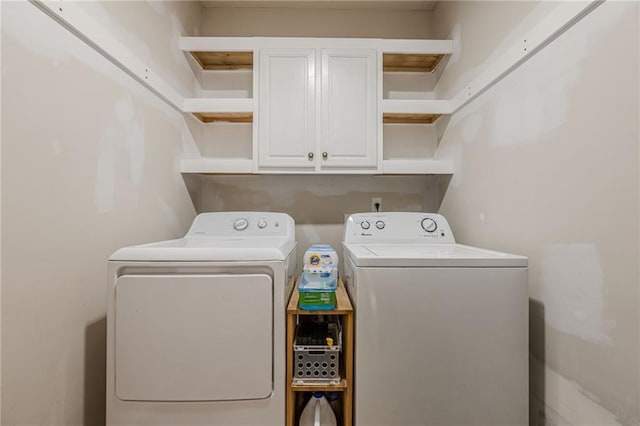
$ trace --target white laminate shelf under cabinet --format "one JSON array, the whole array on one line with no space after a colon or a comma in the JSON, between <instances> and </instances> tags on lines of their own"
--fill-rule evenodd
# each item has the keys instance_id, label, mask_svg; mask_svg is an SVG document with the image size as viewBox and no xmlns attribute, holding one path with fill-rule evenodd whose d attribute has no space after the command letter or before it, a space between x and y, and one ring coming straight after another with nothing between
<instances>
[{"instance_id":1,"label":"white laminate shelf under cabinet","mask_svg":"<svg viewBox=\"0 0 640 426\"><path fill-rule=\"evenodd\" d=\"M185 98L183 101L183 112L191 113L204 123L219 122L248 123L252 123L254 108L253 99L233 98Z\"/></svg>"},{"instance_id":2,"label":"white laminate shelf under cabinet","mask_svg":"<svg viewBox=\"0 0 640 426\"><path fill-rule=\"evenodd\" d=\"M204 158L182 159L181 162L181 173L208 174L251 174L253 171L253 160L249 159L236 158L228 159L210 158L202 157Z\"/></svg>"}]
</instances>

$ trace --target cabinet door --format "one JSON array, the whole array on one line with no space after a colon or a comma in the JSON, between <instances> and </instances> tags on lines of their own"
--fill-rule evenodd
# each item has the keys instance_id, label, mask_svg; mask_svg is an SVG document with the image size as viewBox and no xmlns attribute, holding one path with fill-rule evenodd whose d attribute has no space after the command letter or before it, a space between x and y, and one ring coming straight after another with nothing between
<instances>
[{"instance_id":1,"label":"cabinet door","mask_svg":"<svg viewBox=\"0 0 640 426\"><path fill-rule=\"evenodd\" d=\"M378 133L377 108L376 51L371 49L324 49L322 53L322 88L321 143L320 158L321 169L341 168L346 169L377 168L377 137Z\"/></svg>"},{"instance_id":2,"label":"cabinet door","mask_svg":"<svg viewBox=\"0 0 640 426\"><path fill-rule=\"evenodd\" d=\"M273 168L300 170L313 169L315 165L315 119L316 63L314 49L289 49L283 50L265 49L260 52L259 69L259 124L259 133L257 143L258 168L262 170Z\"/></svg>"}]
</instances>

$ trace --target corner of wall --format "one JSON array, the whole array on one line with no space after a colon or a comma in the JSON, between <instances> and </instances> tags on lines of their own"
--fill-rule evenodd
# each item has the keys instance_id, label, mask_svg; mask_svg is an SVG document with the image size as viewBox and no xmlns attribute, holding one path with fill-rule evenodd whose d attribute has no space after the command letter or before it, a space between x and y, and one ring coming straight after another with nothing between
<instances>
[{"instance_id":1,"label":"corner of wall","mask_svg":"<svg viewBox=\"0 0 640 426\"><path fill-rule=\"evenodd\" d=\"M638 400L637 402L638 410L640 413L640 356L638 359ZM636 2L636 7L637 21L640 27L640 5ZM640 213L640 170L638 172L638 188L639 192L638 201L639 201L638 210ZM640 248L640 214L638 216L638 245ZM640 100L640 72L637 76L638 80L638 88L637 99ZM637 31L638 37L638 56L640 59L640 30ZM638 315L638 341L640 345L640 315ZM640 282L639 282L637 287L638 289L638 306L640 306ZM638 133L640 136L640 117L638 117ZM638 164L640 169L640 148L638 151ZM638 262L638 276L640 281L640 262Z\"/></svg>"},{"instance_id":2,"label":"corner of wall","mask_svg":"<svg viewBox=\"0 0 640 426\"><path fill-rule=\"evenodd\" d=\"M0 424L2 424L2 244L0 243ZM2 175L2 145L1 141L2 127L2 121L0 118L0 242L2 241L2 189L1 185L2 181L1 177ZM2 16L2 2L0 2L0 26L1 28ZM2 56L0 53L0 69L2 69ZM2 84L0 84L0 100L2 97Z\"/></svg>"}]
</instances>

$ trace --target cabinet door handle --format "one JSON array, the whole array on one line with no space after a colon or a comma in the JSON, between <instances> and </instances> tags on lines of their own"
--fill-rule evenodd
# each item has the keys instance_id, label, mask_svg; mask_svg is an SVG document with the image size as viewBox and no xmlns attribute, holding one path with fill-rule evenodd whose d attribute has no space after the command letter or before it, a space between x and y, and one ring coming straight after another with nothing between
<instances>
[{"instance_id":1,"label":"cabinet door handle","mask_svg":"<svg viewBox=\"0 0 640 426\"><path fill-rule=\"evenodd\" d=\"M314 156L314 153L313 152L309 152L308 154L308 158L309 160L313 160Z\"/></svg>"},{"instance_id":2,"label":"cabinet door handle","mask_svg":"<svg viewBox=\"0 0 640 426\"><path fill-rule=\"evenodd\" d=\"M325 161L328 157L328 153L327 152L323 152L322 155L322 157Z\"/></svg>"}]
</instances>

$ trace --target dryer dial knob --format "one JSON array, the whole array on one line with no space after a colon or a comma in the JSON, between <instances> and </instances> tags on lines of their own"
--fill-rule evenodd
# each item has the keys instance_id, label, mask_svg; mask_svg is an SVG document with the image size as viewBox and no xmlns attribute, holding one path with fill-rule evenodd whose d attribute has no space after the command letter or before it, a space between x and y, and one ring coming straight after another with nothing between
<instances>
[{"instance_id":1,"label":"dryer dial knob","mask_svg":"<svg viewBox=\"0 0 640 426\"><path fill-rule=\"evenodd\" d=\"M376 221L376 225L375 223L377 229L381 229L380 230L385 228L385 223L383 222L385 221L380 220Z\"/></svg>"},{"instance_id":2,"label":"dryer dial knob","mask_svg":"<svg viewBox=\"0 0 640 426\"><path fill-rule=\"evenodd\" d=\"M360 225L363 230L366 230L370 228L370 223L367 221L362 221Z\"/></svg>"},{"instance_id":3,"label":"dryer dial knob","mask_svg":"<svg viewBox=\"0 0 640 426\"><path fill-rule=\"evenodd\" d=\"M424 218L421 223L422 228L427 232L432 233L436 231L437 229L437 224L433 219L429 218Z\"/></svg>"},{"instance_id":4,"label":"dryer dial knob","mask_svg":"<svg viewBox=\"0 0 640 426\"><path fill-rule=\"evenodd\" d=\"M241 218L242 219L237 219L233 224L234 229L238 231L242 231L246 229L247 228L249 224L247 219Z\"/></svg>"},{"instance_id":5,"label":"dryer dial knob","mask_svg":"<svg viewBox=\"0 0 640 426\"><path fill-rule=\"evenodd\" d=\"M267 222L263 220L262 220L258 222L258 227L259 229L263 229L266 228L267 224Z\"/></svg>"}]
</instances>

